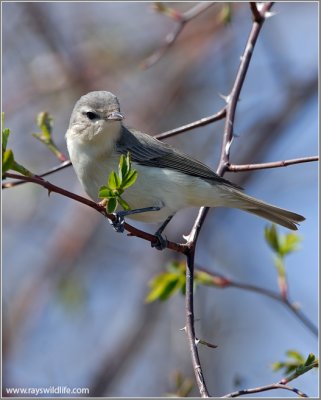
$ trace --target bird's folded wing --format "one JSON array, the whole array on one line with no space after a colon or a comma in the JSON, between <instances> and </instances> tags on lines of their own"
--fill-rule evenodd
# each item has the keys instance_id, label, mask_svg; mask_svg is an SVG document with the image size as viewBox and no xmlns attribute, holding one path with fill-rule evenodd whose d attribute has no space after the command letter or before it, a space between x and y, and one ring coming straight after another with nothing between
<instances>
[{"instance_id":1,"label":"bird's folded wing","mask_svg":"<svg viewBox=\"0 0 321 400\"><path fill-rule=\"evenodd\" d=\"M160 168L168 168L192 176L198 177L214 183L221 183L238 189L242 189L239 186L224 179L218 175L206 165L184 153L177 150L169 145L158 140L146 134L130 129L123 127L121 135L116 144L116 151L121 154L126 154L130 152L132 161L133 161L141 165Z\"/></svg>"}]
</instances>

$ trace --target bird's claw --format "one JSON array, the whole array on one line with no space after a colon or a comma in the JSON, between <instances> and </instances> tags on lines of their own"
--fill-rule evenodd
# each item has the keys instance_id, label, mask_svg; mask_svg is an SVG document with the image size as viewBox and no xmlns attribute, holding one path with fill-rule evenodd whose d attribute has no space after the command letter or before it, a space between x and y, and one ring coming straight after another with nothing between
<instances>
[{"instance_id":1,"label":"bird's claw","mask_svg":"<svg viewBox=\"0 0 321 400\"><path fill-rule=\"evenodd\" d=\"M165 238L159 233L157 232L154 234L156 238L157 239L153 242L151 242L151 247L161 251L162 250L164 250L167 246L168 242L165 236Z\"/></svg>"},{"instance_id":2,"label":"bird's claw","mask_svg":"<svg viewBox=\"0 0 321 400\"><path fill-rule=\"evenodd\" d=\"M113 215L115 216L115 220L114 221L110 221L110 223L116 232L121 233L123 233L125 228L124 226L125 224L125 217L126 213L120 211L112 214Z\"/></svg>"}]
</instances>

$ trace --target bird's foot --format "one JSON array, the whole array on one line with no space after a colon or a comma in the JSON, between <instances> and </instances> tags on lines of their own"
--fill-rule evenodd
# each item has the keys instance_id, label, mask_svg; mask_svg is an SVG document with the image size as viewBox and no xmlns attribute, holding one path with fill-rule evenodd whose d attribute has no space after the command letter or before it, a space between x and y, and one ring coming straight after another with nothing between
<instances>
[{"instance_id":1,"label":"bird's foot","mask_svg":"<svg viewBox=\"0 0 321 400\"><path fill-rule=\"evenodd\" d=\"M120 233L124 232L125 218L126 216L141 213L153 211L159 211L161 207L147 207L145 208L114 212L113 215L115 216L115 220L110 222L113 227L115 231Z\"/></svg>"},{"instance_id":2,"label":"bird's foot","mask_svg":"<svg viewBox=\"0 0 321 400\"><path fill-rule=\"evenodd\" d=\"M155 248L159 250L164 250L167 246L168 241L167 241L166 237L165 240L162 235L162 233L168 224L171 220L173 216L169 216L163 223L153 236L156 236L156 241L152 242L151 243L151 247Z\"/></svg>"},{"instance_id":3,"label":"bird's foot","mask_svg":"<svg viewBox=\"0 0 321 400\"><path fill-rule=\"evenodd\" d=\"M165 249L167 246L168 241L167 240L165 236L165 238L157 231L154 235L156 238L157 239L153 242L151 242L151 247L161 251Z\"/></svg>"},{"instance_id":4,"label":"bird's foot","mask_svg":"<svg viewBox=\"0 0 321 400\"><path fill-rule=\"evenodd\" d=\"M113 221L109 220L110 223L116 232L120 233L124 232L125 218L124 211L121 211L111 214L115 216L115 220Z\"/></svg>"}]
</instances>

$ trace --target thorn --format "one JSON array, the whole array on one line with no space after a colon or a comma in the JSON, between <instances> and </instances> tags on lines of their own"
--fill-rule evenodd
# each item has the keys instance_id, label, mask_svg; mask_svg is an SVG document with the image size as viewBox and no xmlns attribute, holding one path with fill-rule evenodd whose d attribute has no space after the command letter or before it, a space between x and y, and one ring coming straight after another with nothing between
<instances>
[{"instance_id":1,"label":"thorn","mask_svg":"<svg viewBox=\"0 0 321 400\"><path fill-rule=\"evenodd\" d=\"M219 97L220 97L224 100L226 104L229 104L231 96L230 95L226 95L226 96L220 93L218 93Z\"/></svg>"},{"instance_id":2,"label":"thorn","mask_svg":"<svg viewBox=\"0 0 321 400\"><path fill-rule=\"evenodd\" d=\"M266 20L267 19L273 17L278 14L277 12L267 11L264 16Z\"/></svg>"},{"instance_id":3,"label":"thorn","mask_svg":"<svg viewBox=\"0 0 321 400\"><path fill-rule=\"evenodd\" d=\"M52 192L49 188L48 190L48 196L49 198Z\"/></svg>"},{"instance_id":4,"label":"thorn","mask_svg":"<svg viewBox=\"0 0 321 400\"><path fill-rule=\"evenodd\" d=\"M206 346L212 348L216 348L219 346L210 343L204 340L198 339L197 338L198 342L198 343L195 344L198 344L199 343Z\"/></svg>"},{"instance_id":5,"label":"thorn","mask_svg":"<svg viewBox=\"0 0 321 400\"><path fill-rule=\"evenodd\" d=\"M186 326L185 326L182 328L178 330L182 331L186 332Z\"/></svg>"},{"instance_id":6,"label":"thorn","mask_svg":"<svg viewBox=\"0 0 321 400\"><path fill-rule=\"evenodd\" d=\"M201 341L197 338L195 338L195 345L197 346L200 342Z\"/></svg>"}]
</instances>

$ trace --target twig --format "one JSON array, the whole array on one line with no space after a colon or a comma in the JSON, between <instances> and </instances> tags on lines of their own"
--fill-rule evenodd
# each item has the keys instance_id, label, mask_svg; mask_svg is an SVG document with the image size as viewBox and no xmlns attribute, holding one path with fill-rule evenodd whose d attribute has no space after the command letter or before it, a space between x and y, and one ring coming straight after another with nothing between
<instances>
[{"instance_id":1,"label":"twig","mask_svg":"<svg viewBox=\"0 0 321 400\"><path fill-rule=\"evenodd\" d=\"M39 185L47 189L49 193L54 192L69 198L86 205L94 209L107 218L112 221L115 221L116 217L112 214L108 214L103 206L95 202L81 196L75 194L53 184L37 176L29 177L7 172L4 176L14 179L22 180L27 182L31 182ZM125 222L124 227L128 231L130 236L135 236L152 243L158 240L156 236L153 235L138 229L132 226ZM181 253L186 253L186 245L173 242L167 241L167 248L175 251Z\"/></svg>"},{"instance_id":2,"label":"twig","mask_svg":"<svg viewBox=\"0 0 321 400\"><path fill-rule=\"evenodd\" d=\"M310 162L319 161L319 156L311 156L309 157L305 157L293 159L277 161L273 162L254 164L246 164L242 165L230 164L227 165L227 171L232 172L243 172L245 171L256 170L274 168L285 167L291 165Z\"/></svg>"},{"instance_id":3,"label":"twig","mask_svg":"<svg viewBox=\"0 0 321 400\"><path fill-rule=\"evenodd\" d=\"M206 3L202 2L197 4L189 10L182 14L175 10L175 13L173 13L173 17L178 23L173 32L172 32L167 35L163 44L159 49L146 59L142 62L141 67L145 69L149 68L159 61L164 54L174 43L186 24L188 22L196 17L206 10L210 7L216 3Z\"/></svg>"},{"instance_id":4,"label":"twig","mask_svg":"<svg viewBox=\"0 0 321 400\"><path fill-rule=\"evenodd\" d=\"M250 6L253 17L253 21L258 22L260 22L262 19L262 17L259 11L258 10L256 3L257 2L250 2Z\"/></svg>"},{"instance_id":5,"label":"twig","mask_svg":"<svg viewBox=\"0 0 321 400\"><path fill-rule=\"evenodd\" d=\"M194 315L193 294L194 286L193 282L194 268L194 257L195 253L194 248L190 248L190 250L187 256L186 267L186 294L185 298L186 318L186 331L189 343L189 345L192 357L192 361L196 378L197 383L200 393L202 397L209 397L209 395L204 378L201 366L198 352L196 343L196 339L194 325Z\"/></svg>"},{"instance_id":6,"label":"twig","mask_svg":"<svg viewBox=\"0 0 321 400\"><path fill-rule=\"evenodd\" d=\"M304 393L298 389L284 384L278 383L268 385L254 388L241 390L222 396L222 398L227 398L238 397L244 395L252 394L271 390L278 389L283 389L288 390L297 394L298 396L303 397L309 397Z\"/></svg>"},{"instance_id":7,"label":"twig","mask_svg":"<svg viewBox=\"0 0 321 400\"><path fill-rule=\"evenodd\" d=\"M221 282L221 286L220 284L215 285L215 283L212 285L219 288L230 288L232 287L261 294L265 296L280 302L294 314L311 332L314 336L318 337L318 329L293 303L287 298L282 297L279 293L274 292L271 290L257 286L245 283L237 282L225 277L219 273L213 272L201 267L197 267L197 270L204 272L214 278L219 278Z\"/></svg>"},{"instance_id":8,"label":"twig","mask_svg":"<svg viewBox=\"0 0 321 400\"><path fill-rule=\"evenodd\" d=\"M265 13L269 11L273 5L273 2L269 2L262 5L261 17L259 21L254 20L241 60L237 75L231 92L228 98L227 110L221 154L217 172L220 176L227 170L227 166L229 163L230 148L233 140L233 132L236 108L245 79L249 65L257 39L263 25Z\"/></svg>"},{"instance_id":9,"label":"twig","mask_svg":"<svg viewBox=\"0 0 321 400\"><path fill-rule=\"evenodd\" d=\"M179 127L162 133L154 136L158 139L162 140L173 136L199 127L204 126L208 124L225 118L226 114L226 109L225 107L219 111L215 114L201 119L185 125Z\"/></svg>"},{"instance_id":10,"label":"twig","mask_svg":"<svg viewBox=\"0 0 321 400\"><path fill-rule=\"evenodd\" d=\"M71 164L70 160L67 160L56 166L41 174L37 175L39 177L44 177L49 175L53 173L61 170L71 165ZM13 187L29 182L25 180L17 180L15 181L2 183L2 189L4 189Z\"/></svg>"}]
</instances>

